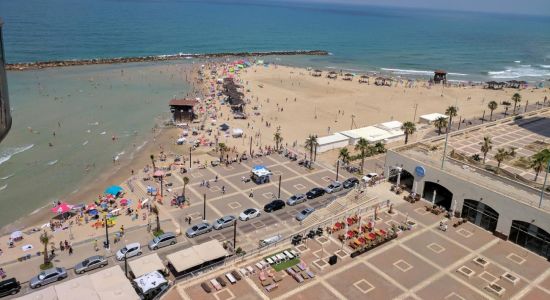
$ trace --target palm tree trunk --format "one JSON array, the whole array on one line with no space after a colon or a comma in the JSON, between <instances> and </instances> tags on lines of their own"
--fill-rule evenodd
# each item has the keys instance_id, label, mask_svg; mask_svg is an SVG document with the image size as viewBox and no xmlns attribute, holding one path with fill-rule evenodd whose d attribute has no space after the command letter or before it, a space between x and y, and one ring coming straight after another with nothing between
<instances>
[{"instance_id":1,"label":"palm tree trunk","mask_svg":"<svg viewBox=\"0 0 550 300\"><path fill-rule=\"evenodd\" d=\"M441 135L442 131L441 130L442 127L440 125L438 128L438 135Z\"/></svg>"},{"instance_id":2,"label":"palm tree trunk","mask_svg":"<svg viewBox=\"0 0 550 300\"><path fill-rule=\"evenodd\" d=\"M317 152L317 148L315 145L314 156L314 161L316 161Z\"/></svg>"},{"instance_id":3,"label":"palm tree trunk","mask_svg":"<svg viewBox=\"0 0 550 300\"><path fill-rule=\"evenodd\" d=\"M363 154L362 154L361 169L361 174L363 174L364 164L365 155Z\"/></svg>"},{"instance_id":4,"label":"palm tree trunk","mask_svg":"<svg viewBox=\"0 0 550 300\"><path fill-rule=\"evenodd\" d=\"M47 243L45 243L44 246L44 265L48 264L48 254Z\"/></svg>"},{"instance_id":5,"label":"palm tree trunk","mask_svg":"<svg viewBox=\"0 0 550 300\"><path fill-rule=\"evenodd\" d=\"M495 173L498 173L500 169L501 161L498 161L497 168L497 172Z\"/></svg>"},{"instance_id":6,"label":"palm tree trunk","mask_svg":"<svg viewBox=\"0 0 550 300\"><path fill-rule=\"evenodd\" d=\"M538 178L540 171L540 170L539 168L536 172L536 174L534 180L536 182Z\"/></svg>"},{"instance_id":7,"label":"palm tree trunk","mask_svg":"<svg viewBox=\"0 0 550 300\"><path fill-rule=\"evenodd\" d=\"M483 157L483 164L485 164L486 160L486 155L488 154L484 152Z\"/></svg>"},{"instance_id":8,"label":"palm tree trunk","mask_svg":"<svg viewBox=\"0 0 550 300\"><path fill-rule=\"evenodd\" d=\"M492 121L493 110L491 109L490 117L490 121Z\"/></svg>"},{"instance_id":9,"label":"palm tree trunk","mask_svg":"<svg viewBox=\"0 0 550 300\"><path fill-rule=\"evenodd\" d=\"M514 107L513 112L515 115L516 112L517 102L514 102Z\"/></svg>"},{"instance_id":10,"label":"palm tree trunk","mask_svg":"<svg viewBox=\"0 0 550 300\"><path fill-rule=\"evenodd\" d=\"M405 144L409 143L408 142L408 136L409 136L407 132L405 135Z\"/></svg>"},{"instance_id":11,"label":"palm tree trunk","mask_svg":"<svg viewBox=\"0 0 550 300\"><path fill-rule=\"evenodd\" d=\"M157 226L156 230L157 232L160 231L161 227L160 226L160 219L158 214L156 214L156 228Z\"/></svg>"},{"instance_id":12,"label":"palm tree trunk","mask_svg":"<svg viewBox=\"0 0 550 300\"><path fill-rule=\"evenodd\" d=\"M185 198L186 185L184 182L182 193L182 197Z\"/></svg>"}]
</instances>

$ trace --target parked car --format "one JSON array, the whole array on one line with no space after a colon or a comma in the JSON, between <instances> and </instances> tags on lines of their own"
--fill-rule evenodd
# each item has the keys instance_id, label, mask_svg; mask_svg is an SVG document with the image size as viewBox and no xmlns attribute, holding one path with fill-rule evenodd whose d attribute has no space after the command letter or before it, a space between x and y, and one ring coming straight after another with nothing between
<instances>
[{"instance_id":1,"label":"parked car","mask_svg":"<svg viewBox=\"0 0 550 300\"><path fill-rule=\"evenodd\" d=\"M206 233L212 231L212 226L207 222L203 222L190 227L186 232L186 236L190 238Z\"/></svg>"},{"instance_id":2,"label":"parked car","mask_svg":"<svg viewBox=\"0 0 550 300\"><path fill-rule=\"evenodd\" d=\"M321 196L325 194L326 193L325 189L318 187L314 187L316 188L313 188L309 191L306 194L307 199L313 199Z\"/></svg>"},{"instance_id":3,"label":"parked car","mask_svg":"<svg viewBox=\"0 0 550 300\"><path fill-rule=\"evenodd\" d=\"M261 214L259 210L255 208L249 208L244 211L239 215L239 219L243 221L246 221L257 217Z\"/></svg>"},{"instance_id":4,"label":"parked car","mask_svg":"<svg viewBox=\"0 0 550 300\"><path fill-rule=\"evenodd\" d=\"M305 202L307 199L305 195L303 194L297 194L292 196L287 200L287 204L290 206L297 205L297 204Z\"/></svg>"},{"instance_id":5,"label":"parked car","mask_svg":"<svg viewBox=\"0 0 550 300\"><path fill-rule=\"evenodd\" d=\"M284 201L280 199L277 199L270 202L264 206L264 211L269 213L270 212L276 211L281 209L285 207L285 203Z\"/></svg>"},{"instance_id":6,"label":"parked car","mask_svg":"<svg viewBox=\"0 0 550 300\"><path fill-rule=\"evenodd\" d=\"M375 178L379 175L376 173L370 173L366 174L366 175L362 177L362 180L367 183L371 182L372 181L377 179Z\"/></svg>"},{"instance_id":7,"label":"parked car","mask_svg":"<svg viewBox=\"0 0 550 300\"><path fill-rule=\"evenodd\" d=\"M148 247L150 250L156 250L163 247L176 244L177 242L176 236L174 233L170 232L166 232L156 237L152 240L149 242Z\"/></svg>"},{"instance_id":8,"label":"parked car","mask_svg":"<svg viewBox=\"0 0 550 300\"><path fill-rule=\"evenodd\" d=\"M59 281L63 279L68 277L68 275L65 268L59 267L54 267L41 272L36 276L30 279L29 283L31 288L38 288L44 285Z\"/></svg>"},{"instance_id":9,"label":"parked car","mask_svg":"<svg viewBox=\"0 0 550 300\"><path fill-rule=\"evenodd\" d=\"M0 297L2 297L10 295L14 295L18 293L20 291L21 287L20 282L18 281L14 278L9 278L11 279L4 280L0 282Z\"/></svg>"},{"instance_id":10,"label":"parked car","mask_svg":"<svg viewBox=\"0 0 550 300\"><path fill-rule=\"evenodd\" d=\"M359 180L357 178L353 177L346 179L343 183L343 187L346 189L352 188L359 184Z\"/></svg>"},{"instance_id":11,"label":"parked car","mask_svg":"<svg viewBox=\"0 0 550 300\"><path fill-rule=\"evenodd\" d=\"M302 221L307 218L310 214L312 214L315 210L314 208L310 208L308 207L303 210L296 215L296 220L298 221Z\"/></svg>"},{"instance_id":12,"label":"parked car","mask_svg":"<svg viewBox=\"0 0 550 300\"><path fill-rule=\"evenodd\" d=\"M218 219L214 222L213 227L215 230L219 230L233 225L236 221L236 217L232 215L228 215Z\"/></svg>"},{"instance_id":13,"label":"parked car","mask_svg":"<svg viewBox=\"0 0 550 300\"><path fill-rule=\"evenodd\" d=\"M116 258L119 262L120 261L124 260L124 257L128 258L141 255L142 253L141 247L139 243L130 243L125 246L116 252Z\"/></svg>"},{"instance_id":14,"label":"parked car","mask_svg":"<svg viewBox=\"0 0 550 300\"><path fill-rule=\"evenodd\" d=\"M342 190L343 188L342 183L338 181L334 181L324 190L328 193L334 193Z\"/></svg>"},{"instance_id":15,"label":"parked car","mask_svg":"<svg viewBox=\"0 0 550 300\"><path fill-rule=\"evenodd\" d=\"M86 259L82 261L75 265L74 270L76 274L82 274L85 272L108 265L108 262L105 257L97 255L98 256L93 256Z\"/></svg>"}]
</instances>

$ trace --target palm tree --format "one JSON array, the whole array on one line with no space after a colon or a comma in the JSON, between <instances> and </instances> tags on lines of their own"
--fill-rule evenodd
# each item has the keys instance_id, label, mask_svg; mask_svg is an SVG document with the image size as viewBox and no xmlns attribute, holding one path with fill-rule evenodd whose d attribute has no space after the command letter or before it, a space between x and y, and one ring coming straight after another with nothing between
<instances>
[{"instance_id":1,"label":"palm tree","mask_svg":"<svg viewBox=\"0 0 550 300\"><path fill-rule=\"evenodd\" d=\"M481 151L483 154L483 164L485 164L487 154L492 148L492 142L490 137L489 136L485 136L481 147Z\"/></svg>"},{"instance_id":2,"label":"palm tree","mask_svg":"<svg viewBox=\"0 0 550 300\"><path fill-rule=\"evenodd\" d=\"M507 116L507 114L509 107L512 104L508 101L502 101L502 103L501 104L505 106L505 110L504 115Z\"/></svg>"},{"instance_id":3,"label":"palm tree","mask_svg":"<svg viewBox=\"0 0 550 300\"><path fill-rule=\"evenodd\" d=\"M374 146L373 148L374 152L379 153L384 153L386 152L385 145L381 142L377 142Z\"/></svg>"},{"instance_id":4,"label":"palm tree","mask_svg":"<svg viewBox=\"0 0 550 300\"><path fill-rule=\"evenodd\" d=\"M276 149L278 152L279 148L279 147L283 139L282 137L279 129L277 129L277 130L274 134L274 140L276 144Z\"/></svg>"},{"instance_id":5,"label":"palm tree","mask_svg":"<svg viewBox=\"0 0 550 300\"><path fill-rule=\"evenodd\" d=\"M492 118L493 112L498 106L497 102L495 101L490 101L488 104L488 108L489 108L491 112L490 115L490 121L492 121Z\"/></svg>"},{"instance_id":6,"label":"palm tree","mask_svg":"<svg viewBox=\"0 0 550 300\"><path fill-rule=\"evenodd\" d=\"M451 129L452 125L452 121L453 117L457 116L458 108L455 106L450 106L446 109L445 114L449 116L449 130Z\"/></svg>"},{"instance_id":7,"label":"palm tree","mask_svg":"<svg viewBox=\"0 0 550 300\"><path fill-rule=\"evenodd\" d=\"M361 173L363 173L364 164L364 160L368 153L370 149L370 148L369 144L367 140L361 137L355 147L355 151L356 150L360 151L361 165Z\"/></svg>"},{"instance_id":8,"label":"palm tree","mask_svg":"<svg viewBox=\"0 0 550 300\"><path fill-rule=\"evenodd\" d=\"M183 176L183 185L182 196L185 200L185 196L186 186L189 182L190 180L189 178L185 176L184 178Z\"/></svg>"},{"instance_id":9,"label":"palm tree","mask_svg":"<svg viewBox=\"0 0 550 300\"><path fill-rule=\"evenodd\" d=\"M50 261L49 262L48 249L48 245L52 237L53 236L48 235L48 234L45 229L42 234L40 236L40 243L44 245L44 251L43 260L44 258L43 265L45 266L49 265Z\"/></svg>"},{"instance_id":10,"label":"palm tree","mask_svg":"<svg viewBox=\"0 0 550 300\"><path fill-rule=\"evenodd\" d=\"M153 168L153 172L154 172L156 171L155 158L153 154L151 154L150 157L152 164Z\"/></svg>"},{"instance_id":11,"label":"palm tree","mask_svg":"<svg viewBox=\"0 0 550 300\"><path fill-rule=\"evenodd\" d=\"M548 149L544 149L535 154L531 157L529 167L534 169L533 170L536 172L535 176L534 181L537 181L540 172L546 168L550 159L550 150Z\"/></svg>"},{"instance_id":12,"label":"palm tree","mask_svg":"<svg viewBox=\"0 0 550 300\"><path fill-rule=\"evenodd\" d=\"M344 164L345 164L349 163L350 157L349 149L345 148L340 149L340 150L338 158L341 159Z\"/></svg>"},{"instance_id":13,"label":"palm tree","mask_svg":"<svg viewBox=\"0 0 550 300\"><path fill-rule=\"evenodd\" d=\"M494 156L495 160L498 162L497 167L496 173L498 173L500 169L501 162L511 157L515 156L515 150L516 149L512 148L509 150L507 150L503 148L499 148Z\"/></svg>"},{"instance_id":14,"label":"palm tree","mask_svg":"<svg viewBox=\"0 0 550 300\"><path fill-rule=\"evenodd\" d=\"M514 106L513 111L515 115L516 112L516 108L518 103L521 102L521 95L519 93L515 93L511 98L511 99L514 103Z\"/></svg>"},{"instance_id":15,"label":"palm tree","mask_svg":"<svg viewBox=\"0 0 550 300\"><path fill-rule=\"evenodd\" d=\"M314 161L316 161L317 152L319 144L318 144L317 140L318 136L316 135L315 136L314 154Z\"/></svg>"},{"instance_id":16,"label":"palm tree","mask_svg":"<svg viewBox=\"0 0 550 300\"><path fill-rule=\"evenodd\" d=\"M415 124L413 122L409 121L408 121L404 123L401 128L404 132L405 136L405 144L407 144L409 135L412 135L416 130Z\"/></svg>"},{"instance_id":17,"label":"palm tree","mask_svg":"<svg viewBox=\"0 0 550 300\"><path fill-rule=\"evenodd\" d=\"M159 216L159 212L158 208L155 203L151 208L151 211L154 215L155 213L156 221L156 227L155 232L160 232L161 230L160 220Z\"/></svg>"},{"instance_id":18,"label":"palm tree","mask_svg":"<svg viewBox=\"0 0 550 300\"><path fill-rule=\"evenodd\" d=\"M442 128L446 128L448 124L447 122L447 118L442 116L443 117L440 117L434 121L434 125L438 130L438 135L441 135L442 131Z\"/></svg>"},{"instance_id":19,"label":"palm tree","mask_svg":"<svg viewBox=\"0 0 550 300\"><path fill-rule=\"evenodd\" d=\"M228 149L226 145L224 144L226 143L219 143L218 146L218 150L220 153L220 162L224 160L223 159L224 154Z\"/></svg>"},{"instance_id":20,"label":"palm tree","mask_svg":"<svg viewBox=\"0 0 550 300\"><path fill-rule=\"evenodd\" d=\"M317 145L317 137L314 135L312 135L310 134L305 143L305 148L309 150L310 154L310 161L313 161L313 152Z\"/></svg>"}]
</instances>

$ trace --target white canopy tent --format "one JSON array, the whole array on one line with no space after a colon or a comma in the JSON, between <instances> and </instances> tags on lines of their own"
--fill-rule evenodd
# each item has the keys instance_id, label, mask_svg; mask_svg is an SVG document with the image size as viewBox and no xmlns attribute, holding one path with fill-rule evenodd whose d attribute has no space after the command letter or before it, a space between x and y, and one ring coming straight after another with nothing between
<instances>
[{"instance_id":1,"label":"white canopy tent","mask_svg":"<svg viewBox=\"0 0 550 300\"><path fill-rule=\"evenodd\" d=\"M155 271L161 271L166 269L157 253L152 254L148 255L128 262L129 267L136 278L148 273Z\"/></svg>"},{"instance_id":2,"label":"white canopy tent","mask_svg":"<svg viewBox=\"0 0 550 300\"><path fill-rule=\"evenodd\" d=\"M443 114L437 113L430 113L432 114L421 115L419 118L420 123L431 124L436 120L442 117L446 119L448 118L448 116Z\"/></svg>"}]
</instances>

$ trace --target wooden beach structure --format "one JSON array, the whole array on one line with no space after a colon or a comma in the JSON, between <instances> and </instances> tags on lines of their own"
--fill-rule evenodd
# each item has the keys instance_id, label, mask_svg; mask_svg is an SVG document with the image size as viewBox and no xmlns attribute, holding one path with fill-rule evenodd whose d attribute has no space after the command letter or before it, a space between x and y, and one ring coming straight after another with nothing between
<instances>
[{"instance_id":1,"label":"wooden beach structure","mask_svg":"<svg viewBox=\"0 0 550 300\"><path fill-rule=\"evenodd\" d=\"M393 80L392 78L380 77L376 77L375 80L374 84L378 86L391 86L393 82Z\"/></svg>"},{"instance_id":2,"label":"wooden beach structure","mask_svg":"<svg viewBox=\"0 0 550 300\"><path fill-rule=\"evenodd\" d=\"M321 77L322 75L322 71L318 69L315 70L310 74L314 77Z\"/></svg>"},{"instance_id":3,"label":"wooden beach structure","mask_svg":"<svg viewBox=\"0 0 550 300\"><path fill-rule=\"evenodd\" d=\"M365 83L369 84L369 76L367 75L361 75L358 81L360 83Z\"/></svg>"},{"instance_id":4,"label":"wooden beach structure","mask_svg":"<svg viewBox=\"0 0 550 300\"><path fill-rule=\"evenodd\" d=\"M194 107L199 104L199 101L192 99L172 99L169 103L170 109L174 122L192 121L195 117Z\"/></svg>"},{"instance_id":5,"label":"wooden beach structure","mask_svg":"<svg viewBox=\"0 0 550 300\"><path fill-rule=\"evenodd\" d=\"M506 85L506 83L505 82L489 81L490 82L486 82L486 87L487 89L498 90L503 89Z\"/></svg>"},{"instance_id":6,"label":"wooden beach structure","mask_svg":"<svg viewBox=\"0 0 550 300\"><path fill-rule=\"evenodd\" d=\"M435 70L434 73L433 82L437 84L440 83L446 84L447 82L447 72L443 70Z\"/></svg>"},{"instance_id":7,"label":"wooden beach structure","mask_svg":"<svg viewBox=\"0 0 550 300\"><path fill-rule=\"evenodd\" d=\"M334 71L330 71L327 76L330 79L337 79L338 75L338 73Z\"/></svg>"},{"instance_id":8,"label":"wooden beach structure","mask_svg":"<svg viewBox=\"0 0 550 300\"><path fill-rule=\"evenodd\" d=\"M525 88L525 87L527 84L527 82L526 81L510 80L511 81L507 81L505 87L508 88L518 89Z\"/></svg>"},{"instance_id":9,"label":"wooden beach structure","mask_svg":"<svg viewBox=\"0 0 550 300\"><path fill-rule=\"evenodd\" d=\"M243 100L244 94L237 89L244 87L241 85L239 85L234 82L233 78L224 78L223 85L223 94L227 96L226 100L229 104L233 112L244 112L245 106L245 101Z\"/></svg>"},{"instance_id":10,"label":"wooden beach structure","mask_svg":"<svg viewBox=\"0 0 550 300\"><path fill-rule=\"evenodd\" d=\"M352 81L354 76L354 75L350 73L345 73L347 74L344 74L343 80L350 81Z\"/></svg>"}]
</instances>

